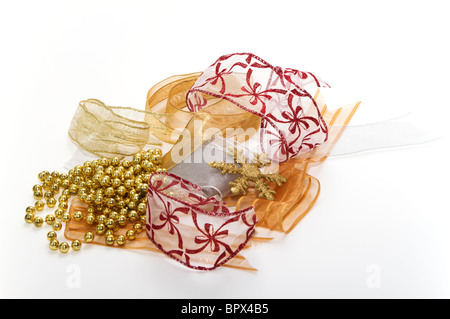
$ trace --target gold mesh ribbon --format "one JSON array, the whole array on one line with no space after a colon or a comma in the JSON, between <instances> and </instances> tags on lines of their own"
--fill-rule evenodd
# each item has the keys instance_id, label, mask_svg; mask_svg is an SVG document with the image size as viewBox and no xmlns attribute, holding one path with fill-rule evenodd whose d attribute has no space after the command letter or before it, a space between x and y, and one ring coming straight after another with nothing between
<instances>
[{"instance_id":1,"label":"gold mesh ribbon","mask_svg":"<svg viewBox=\"0 0 450 319\"><path fill-rule=\"evenodd\" d=\"M148 93L145 112L130 108L109 107L97 100L92 99L81 102L72 121L68 134L82 149L99 156L113 156L124 157L134 154L149 144L158 145L163 149L163 168L170 169L212 136L229 128L241 128L245 130L251 128L256 132L260 126L260 118L256 115L245 111L228 101L220 98L208 97L208 106L197 112L189 112L186 107L186 94L201 73L194 73L186 75L173 76L155 85ZM236 211L253 205L258 218L258 226L263 229L289 233L295 226L309 211L317 199L320 191L320 184L318 180L307 173L309 167L322 163L329 154L358 107L360 103L329 111L318 89L314 98L329 129L328 141L298 158L293 158L279 165L279 172L289 181L281 186L271 185L276 192L275 200L271 201L259 198L252 190L245 196L225 198L227 205L236 206ZM65 235L70 240L78 239L82 241L85 232L90 230L92 226L72 220L66 224ZM144 232L138 234L136 240L130 242L122 248L145 249L160 252L148 238ZM257 270L239 253L223 266L250 270ZM72 215L76 210L87 214L87 206L75 197L69 208ZM258 231L247 244L246 248L271 239L258 236ZM236 138L241 142L250 136L243 135ZM93 243L104 244L103 240L96 238Z\"/></svg>"}]
</instances>

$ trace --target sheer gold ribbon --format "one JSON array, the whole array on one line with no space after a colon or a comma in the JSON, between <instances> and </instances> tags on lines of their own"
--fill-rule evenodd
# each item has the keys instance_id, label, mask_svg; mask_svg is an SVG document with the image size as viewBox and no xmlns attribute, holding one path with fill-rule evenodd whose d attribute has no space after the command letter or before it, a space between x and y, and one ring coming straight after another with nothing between
<instances>
[{"instance_id":1,"label":"sheer gold ribbon","mask_svg":"<svg viewBox=\"0 0 450 319\"><path fill-rule=\"evenodd\" d=\"M259 116L245 111L228 101L210 96L208 100L208 107L198 112L191 112L187 110L185 98L187 92L195 82L201 73L191 74L174 76L160 82L150 89L147 96L146 107L144 111L126 107L119 107L107 106L102 102L95 99L91 99L80 102L72 121L68 132L71 139L83 149L98 156L116 156L120 158L133 155L147 145L156 145L162 148L164 152L162 163L163 168L170 169L212 136L227 129L235 129L240 128L242 132L256 132L260 125L260 120ZM242 134L239 139L247 138L250 136Z\"/></svg>"},{"instance_id":2,"label":"sheer gold ribbon","mask_svg":"<svg viewBox=\"0 0 450 319\"><path fill-rule=\"evenodd\" d=\"M210 137L229 128L241 128L245 130L251 128L256 132L260 125L260 119L257 115L244 111L229 101L208 96L208 106L197 113L186 111L185 95L201 73L193 73L186 75L173 76L157 84L148 92L145 112L130 108L109 107L97 100L92 99L81 102L72 121L68 134L82 149L99 156L114 156L123 157L131 155L150 144L157 145L163 149L163 167L170 169ZM279 165L279 172L287 178L288 182L279 187L272 184L277 193L274 202L259 198L251 190L247 195L238 197L229 197L225 199L228 205L235 206L237 210L253 205L259 221L257 226L266 229L289 233L295 226L310 210L316 201L320 191L320 184L318 180L307 173L308 167L320 164L326 159L359 105L358 104L329 111L318 89L314 98L329 129L328 141L300 158L293 158ZM72 220L65 227L65 235L69 240L77 239L84 241L83 235L92 226ZM148 238L144 232L138 234L136 240L128 242L124 248L145 249L160 252ZM239 253L223 266L251 270L257 270ZM80 211L86 214L88 207L77 198L71 203L70 212ZM246 248L271 239L257 235L247 243ZM103 240L96 238L94 244L104 244ZM241 135L237 139L247 139L249 135Z\"/></svg>"}]
</instances>

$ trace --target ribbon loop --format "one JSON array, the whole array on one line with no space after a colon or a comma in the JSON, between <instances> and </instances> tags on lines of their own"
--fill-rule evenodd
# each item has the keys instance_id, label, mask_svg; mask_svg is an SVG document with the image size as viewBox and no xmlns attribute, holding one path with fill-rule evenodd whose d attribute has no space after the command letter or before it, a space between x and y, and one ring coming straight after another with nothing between
<instances>
[{"instance_id":1,"label":"ribbon loop","mask_svg":"<svg viewBox=\"0 0 450 319\"><path fill-rule=\"evenodd\" d=\"M327 86L327 84L311 73L307 73L292 69L283 69L279 67L275 67L257 56L249 53L237 53L221 57L203 72L189 91L186 97L188 107L191 111L196 112L207 108L212 97L223 99L251 113L256 114L261 118L261 129L260 134L262 150L274 161L283 162L300 153L308 152L327 140L328 131L326 123L322 118L316 102L309 92L304 89L306 85L312 83L318 87Z\"/></svg>"},{"instance_id":2,"label":"ribbon loop","mask_svg":"<svg viewBox=\"0 0 450 319\"><path fill-rule=\"evenodd\" d=\"M148 192L146 230L149 238L162 252L188 267L201 270L212 270L225 263L239 252L246 244L253 234L257 219L252 206L240 211L230 212L224 202L216 197L206 197L202 192L200 187L173 174L161 172L151 175Z\"/></svg>"}]
</instances>

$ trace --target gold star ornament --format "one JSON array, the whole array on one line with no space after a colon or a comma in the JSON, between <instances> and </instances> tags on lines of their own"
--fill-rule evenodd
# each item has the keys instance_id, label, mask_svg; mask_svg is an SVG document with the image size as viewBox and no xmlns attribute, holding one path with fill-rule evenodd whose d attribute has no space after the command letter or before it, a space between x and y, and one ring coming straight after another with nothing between
<instances>
[{"instance_id":1,"label":"gold star ornament","mask_svg":"<svg viewBox=\"0 0 450 319\"><path fill-rule=\"evenodd\" d=\"M275 191L271 189L267 184L267 182L274 182L279 186L286 182L286 178L278 173L262 173L260 169L270 163L267 154L254 154L254 159L251 163L242 153L242 150L238 150L234 147L230 147L227 153L234 158L235 163L215 162L210 162L208 166L221 170L222 174L237 174L241 175L232 182L228 183L231 187L231 193L235 195L245 195L248 188L253 186L258 192L258 197L262 198L264 197L268 200L274 200Z\"/></svg>"}]
</instances>

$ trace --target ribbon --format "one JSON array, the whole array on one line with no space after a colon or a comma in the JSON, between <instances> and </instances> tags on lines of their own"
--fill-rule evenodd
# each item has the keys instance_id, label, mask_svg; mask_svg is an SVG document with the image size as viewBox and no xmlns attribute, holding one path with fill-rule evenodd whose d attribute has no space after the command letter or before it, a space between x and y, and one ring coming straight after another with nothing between
<instances>
[{"instance_id":1,"label":"ribbon","mask_svg":"<svg viewBox=\"0 0 450 319\"><path fill-rule=\"evenodd\" d=\"M235 211L244 210L252 206L257 218L254 235L249 239L243 249L268 241L283 234L289 233L295 226L312 208L320 193L320 184L318 180L306 172L312 166L318 165L324 161L333 149L358 107L359 103L333 110L329 109L318 90L314 97L329 130L329 136L327 142L316 148L314 152L285 162L280 164L279 169L280 173L287 178L287 183L279 187L275 184L271 187L277 191L274 201L258 198L256 193L251 190L244 196L227 196L223 200L229 208L234 207ZM190 163L189 156L186 161L172 168L169 172L177 172L195 180L193 176L197 175L200 180L212 182L216 177L212 177L209 173L197 174L205 168L205 163ZM126 246L112 246L122 249L144 249L159 253L163 253L153 241L149 240L147 234L144 232L136 235L136 239L128 242ZM72 219L66 224L65 235L70 240L78 239L82 241L85 231L95 231L95 227ZM233 257L221 266L248 270L256 270L245 257L238 253ZM87 205L76 199L70 205L70 211L71 215L76 211L87 212ZM94 244L105 245L104 240L98 236L94 238ZM190 164L202 167L186 173ZM125 233L125 228L118 229L118 234ZM220 159L222 155L216 154L213 160ZM210 169L215 173L221 175L220 172ZM196 154L191 154L193 162ZM209 142L202 145L208 148ZM215 145L215 150L222 149Z\"/></svg>"},{"instance_id":2,"label":"ribbon","mask_svg":"<svg viewBox=\"0 0 450 319\"><path fill-rule=\"evenodd\" d=\"M205 197L200 187L170 173L154 173L150 179L148 195L146 228L148 236L157 247L168 256L191 268L201 270L212 270L223 264L236 255L246 244L254 232L254 228L257 221L253 206L239 211L231 212L222 200L215 197Z\"/></svg>"},{"instance_id":3,"label":"ribbon","mask_svg":"<svg viewBox=\"0 0 450 319\"><path fill-rule=\"evenodd\" d=\"M208 108L212 96L227 101L251 113L256 114L261 118L261 124L260 137L263 150L274 161L283 162L298 154L307 152L326 141L328 132L327 126L321 115L316 102L305 88L309 83L320 87L328 87L328 85L313 74L292 69L273 66L261 58L250 53L240 53L222 56L202 73L188 93L186 99L190 110L196 112Z\"/></svg>"},{"instance_id":4,"label":"ribbon","mask_svg":"<svg viewBox=\"0 0 450 319\"><path fill-rule=\"evenodd\" d=\"M286 234L293 230L297 224L311 209L315 203L320 193L320 183L318 179L312 176L307 173L309 168L315 166L319 165L326 160L339 140L346 127L361 103L352 104L330 111L320 96L320 91L318 90L314 97L318 104L321 114L329 129L328 138L326 142L311 151L300 156L279 164L279 173L287 178L287 183L280 186L273 184L272 189L276 191L275 199L271 201L259 198L256 193L252 190L244 196L229 196L224 199L226 203L239 209L243 207L253 206L257 215L258 221L257 226L276 231Z\"/></svg>"},{"instance_id":5,"label":"ribbon","mask_svg":"<svg viewBox=\"0 0 450 319\"><path fill-rule=\"evenodd\" d=\"M150 178L147 211L147 234L151 241L142 239L142 235L128 248L147 248L164 253L187 266L197 269L213 269L221 265L254 270L238 252L242 249L269 238L257 235L265 229L288 233L312 207L318 196L321 187L317 179L307 173L307 169L324 161L360 103L330 112L325 104L319 103L320 90L314 97L304 88L310 84L318 87L329 86L313 74L273 66L251 53L224 55L203 72L171 77L155 85L148 93L145 111L136 112L129 108L108 107L95 99L81 102L69 130L69 135L82 149L100 156L106 153L124 157L148 144L160 143L164 154L162 164L164 168L175 171L187 164L183 161L209 142L212 136L222 135L229 139L229 131L234 130L231 135L236 142L258 142L258 149L265 150L277 165L281 174L288 178L288 183L281 186L271 185L277 192L274 202L259 198L251 191L245 196L230 196L223 199L216 196L206 196L201 190L216 185L199 185L170 173L156 173ZM70 221L67 225L65 233L68 238L79 238L83 228L79 223ZM86 210L76 199L70 209ZM134 117L123 116L130 111ZM199 170L198 175L205 174L204 170ZM159 179L166 179L167 186ZM103 109L99 113L95 108Z\"/></svg>"}]
</instances>

